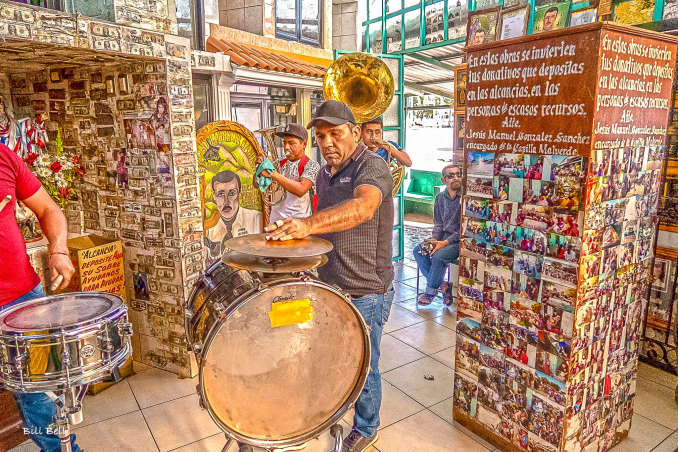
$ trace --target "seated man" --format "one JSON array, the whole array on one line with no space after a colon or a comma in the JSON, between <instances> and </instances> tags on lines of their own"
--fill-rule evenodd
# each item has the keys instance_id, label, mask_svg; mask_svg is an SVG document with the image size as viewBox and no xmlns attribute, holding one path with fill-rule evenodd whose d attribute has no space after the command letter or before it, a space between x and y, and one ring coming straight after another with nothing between
<instances>
[{"instance_id":1,"label":"seated man","mask_svg":"<svg viewBox=\"0 0 678 452\"><path fill-rule=\"evenodd\" d=\"M374 152L388 162L388 155L390 150L392 156L402 165L409 168L413 163L407 153L394 142L390 141L382 141L383 125L383 119L380 117L361 124L361 138L368 149Z\"/></svg>"},{"instance_id":2,"label":"seated man","mask_svg":"<svg viewBox=\"0 0 678 452\"><path fill-rule=\"evenodd\" d=\"M283 138L284 148L287 158L280 161L281 173L263 170L261 174L266 177L270 177L284 188L287 192L284 201L272 207L269 222L274 223L285 218L302 219L310 216L313 212L313 187L320 167L318 163L310 159L305 153L308 137L308 131L299 124L289 124L276 130L276 136ZM258 163L264 160L261 156Z\"/></svg>"},{"instance_id":3,"label":"seated man","mask_svg":"<svg viewBox=\"0 0 678 452\"><path fill-rule=\"evenodd\" d=\"M428 239L424 242L434 245L430 252L422 251L422 246L418 245L413 252L419 267L427 280L426 292L420 296L418 301L422 306L430 305L435 297L439 288L442 290L444 303L449 306L452 302L451 284L443 281L445 271L451 262L459 258L459 249L461 214L461 196L460 191L462 183L461 169L451 163L442 169L442 181L447 189L437 194L434 205L434 226L431 239Z\"/></svg>"}]
</instances>

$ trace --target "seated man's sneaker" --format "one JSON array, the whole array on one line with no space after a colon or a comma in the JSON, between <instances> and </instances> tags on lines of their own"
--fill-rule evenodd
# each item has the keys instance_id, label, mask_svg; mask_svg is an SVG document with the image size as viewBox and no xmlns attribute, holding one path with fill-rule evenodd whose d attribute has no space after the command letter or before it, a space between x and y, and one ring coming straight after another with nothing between
<instances>
[{"instance_id":1,"label":"seated man's sneaker","mask_svg":"<svg viewBox=\"0 0 678 452\"><path fill-rule=\"evenodd\" d=\"M377 442L378 438L378 433L376 433L370 437L364 437L359 434L356 430L352 430L348 436L344 439L342 452L362 452L366 450L371 446Z\"/></svg>"}]
</instances>

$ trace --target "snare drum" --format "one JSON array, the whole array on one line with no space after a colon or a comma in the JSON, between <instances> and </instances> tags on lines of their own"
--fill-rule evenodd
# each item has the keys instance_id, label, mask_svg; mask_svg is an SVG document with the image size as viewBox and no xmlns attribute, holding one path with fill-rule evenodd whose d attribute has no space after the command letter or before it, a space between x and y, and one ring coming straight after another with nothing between
<instances>
[{"instance_id":1,"label":"snare drum","mask_svg":"<svg viewBox=\"0 0 678 452\"><path fill-rule=\"evenodd\" d=\"M225 433L241 443L269 449L298 445L317 437L339 421L357 399L368 375L371 349L367 327L359 312L342 292L305 273L280 275L266 281L260 274L231 268L220 261L210 267L194 288L186 307L187 316L186 327L189 343L199 363L199 381L198 392L202 405ZM285 307L293 307L292 311L313 314L296 321L278 317Z\"/></svg>"},{"instance_id":2,"label":"snare drum","mask_svg":"<svg viewBox=\"0 0 678 452\"><path fill-rule=\"evenodd\" d=\"M121 297L104 292L75 292L34 299L14 305L0 312L0 380L8 390L15 392L43 392L71 388L100 380L118 371L131 354L131 340L132 328L127 317L127 308Z\"/></svg>"}]
</instances>

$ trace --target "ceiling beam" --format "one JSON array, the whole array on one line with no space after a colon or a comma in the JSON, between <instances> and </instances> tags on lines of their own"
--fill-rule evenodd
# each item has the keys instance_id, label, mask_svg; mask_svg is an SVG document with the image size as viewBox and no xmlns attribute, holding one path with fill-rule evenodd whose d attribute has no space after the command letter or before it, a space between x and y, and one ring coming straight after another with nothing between
<instances>
[{"instance_id":1,"label":"ceiling beam","mask_svg":"<svg viewBox=\"0 0 678 452\"><path fill-rule=\"evenodd\" d=\"M416 53L412 53L407 55L411 57L432 65L448 70L454 72L455 67L439 61L433 58L427 57Z\"/></svg>"},{"instance_id":2,"label":"ceiling beam","mask_svg":"<svg viewBox=\"0 0 678 452\"><path fill-rule=\"evenodd\" d=\"M454 93L451 93L444 91L424 86L414 83L404 82L404 85L409 88L417 91L424 92L444 97L450 98L454 98Z\"/></svg>"},{"instance_id":3,"label":"ceiling beam","mask_svg":"<svg viewBox=\"0 0 678 452\"><path fill-rule=\"evenodd\" d=\"M450 82L454 82L454 77L450 77L452 78L443 78L435 80L420 82L416 82L420 85L429 85L443 83Z\"/></svg>"}]
</instances>

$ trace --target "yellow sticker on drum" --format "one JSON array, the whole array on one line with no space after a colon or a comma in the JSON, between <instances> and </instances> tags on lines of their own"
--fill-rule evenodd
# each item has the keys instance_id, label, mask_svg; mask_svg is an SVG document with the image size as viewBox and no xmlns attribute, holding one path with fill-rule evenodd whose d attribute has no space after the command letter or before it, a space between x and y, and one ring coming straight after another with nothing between
<instances>
[{"instance_id":1,"label":"yellow sticker on drum","mask_svg":"<svg viewBox=\"0 0 678 452\"><path fill-rule=\"evenodd\" d=\"M294 300L272 303L272 310L268 313L271 324L271 328L304 323L313 319L313 308L310 303L310 299L303 299L299 300Z\"/></svg>"}]
</instances>

